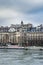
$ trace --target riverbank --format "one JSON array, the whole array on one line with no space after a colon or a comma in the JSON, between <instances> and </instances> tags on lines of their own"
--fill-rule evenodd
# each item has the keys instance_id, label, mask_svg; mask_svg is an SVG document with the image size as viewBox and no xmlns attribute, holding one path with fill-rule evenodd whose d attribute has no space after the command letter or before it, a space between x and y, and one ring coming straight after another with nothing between
<instances>
[{"instance_id":1,"label":"riverbank","mask_svg":"<svg viewBox=\"0 0 43 65\"><path fill-rule=\"evenodd\" d=\"M21 49L32 50L43 50L43 47L39 46L31 46L23 47L16 45L9 45L7 46L0 46L0 49Z\"/></svg>"}]
</instances>

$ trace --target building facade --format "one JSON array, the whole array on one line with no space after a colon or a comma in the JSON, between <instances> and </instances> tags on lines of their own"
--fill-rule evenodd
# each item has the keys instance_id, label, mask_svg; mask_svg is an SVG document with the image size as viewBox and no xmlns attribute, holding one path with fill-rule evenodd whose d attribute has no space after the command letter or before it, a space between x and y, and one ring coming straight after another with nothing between
<instances>
[{"instance_id":1,"label":"building facade","mask_svg":"<svg viewBox=\"0 0 43 65\"><path fill-rule=\"evenodd\" d=\"M43 26L42 25L35 27L34 28L32 24L24 24L22 20L21 23L21 24L14 25L13 23L9 28L8 26L6 27L1 26L0 29L0 45L2 42L2 44L6 43L10 44L8 43L13 44L15 44L23 46L27 45L25 46L32 46L30 45L34 46L33 45L39 46L43 46Z\"/></svg>"}]
</instances>

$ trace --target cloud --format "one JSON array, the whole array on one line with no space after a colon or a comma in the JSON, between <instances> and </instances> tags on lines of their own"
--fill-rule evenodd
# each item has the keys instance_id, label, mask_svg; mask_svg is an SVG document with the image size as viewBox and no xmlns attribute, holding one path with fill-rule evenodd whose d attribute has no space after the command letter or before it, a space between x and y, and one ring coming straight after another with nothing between
<instances>
[{"instance_id":1,"label":"cloud","mask_svg":"<svg viewBox=\"0 0 43 65\"><path fill-rule=\"evenodd\" d=\"M27 12L27 10L30 14L30 11L36 10L42 8L43 8L43 0L0 0L0 7L3 7L15 9L16 11Z\"/></svg>"},{"instance_id":2,"label":"cloud","mask_svg":"<svg viewBox=\"0 0 43 65\"><path fill-rule=\"evenodd\" d=\"M10 9L4 8L5 9L0 9L0 23L5 24L16 23L16 21L15 21L19 16L20 14L15 11Z\"/></svg>"},{"instance_id":3,"label":"cloud","mask_svg":"<svg viewBox=\"0 0 43 65\"><path fill-rule=\"evenodd\" d=\"M11 18L18 16L18 13L10 9L5 9L7 8L3 9L0 9L0 18L10 18L13 17Z\"/></svg>"},{"instance_id":4,"label":"cloud","mask_svg":"<svg viewBox=\"0 0 43 65\"><path fill-rule=\"evenodd\" d=\"M16 10L9 9L3 8L5 9L0 9L0 25L6 25L7 23L7 25L20 23L21 21L22 20L26 22L27 21L26 16L26 15L19 12L14 11Z\"/></svg>"},{"instance_id":5,"label":"cloud","mask_svg":"<svg viewBox=\"0 0 43 65\"><path fill-rule=\"evenodd\" d=\"M16 24L21 22L22 19L24 22L25 23L33 23L35 25L39 24L37 23L41 24L43 20L42 16L43 18L43 0L0 0L0 25L7 25L5 24L10 25L12 22L12 24Z\"/></svg>"}]
</instances>

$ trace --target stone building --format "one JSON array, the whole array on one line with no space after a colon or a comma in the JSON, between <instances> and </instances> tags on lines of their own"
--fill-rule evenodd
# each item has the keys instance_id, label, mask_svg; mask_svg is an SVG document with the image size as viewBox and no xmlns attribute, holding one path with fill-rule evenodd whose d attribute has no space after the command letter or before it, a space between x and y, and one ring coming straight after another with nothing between
<instances>
[{"instance_id":1,"label":"stone building","mask_svg":"<svg viewBox=\"0 0 43 65\"><path fill-rule=\"evenodd\" d=\"M7 32L4 32L0 33L0 43L1 43L5 44L4 43L10 44L8 43L13 44L15 44L23 46L27 45L25 46L34 46L32 45L40 46L41 45L42 47L43 43L43 32L11 32L5 33Z\"/></svg>"},{"instance_id":2,"label":"stone building","mask_svg":"<svg viewBox=\"0 0 43 65\"><path fill-rule=\"evenodd\" d=\"M41 46L43 45L43 32L29 32L31 33L27 33L27 41L29 45Z\"/></svg>"},{"instance_id":3,"label":"stone building","mask_svg":"<svg viewBox=\"0 0 43 65\"><path fill-rule=\"evenodd\" d=\"M22 24L15 24L17 25L12 24L10 27L6 26L6 27L1 26L0 29L0 44L3 43L3 44L6 43L10 44L9 43L11 44L15 44L23 46L29 46L34 45L38 46L39 45L40 46L41 45L42 47L43 43L43 25L40 25L36 27L33 27L33 25L29 23L30 24L24 24L22 20L21 23Z\"/></svg>"}]
</instances>

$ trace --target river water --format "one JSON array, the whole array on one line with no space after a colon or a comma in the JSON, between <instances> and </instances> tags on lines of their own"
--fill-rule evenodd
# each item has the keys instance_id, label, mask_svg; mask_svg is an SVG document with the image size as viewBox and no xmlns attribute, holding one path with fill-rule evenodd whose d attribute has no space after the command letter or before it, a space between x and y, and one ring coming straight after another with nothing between
<instances>
[{"instance_id":1,"label":"river water","mask_svg":"<svg viewBox=\"0 0 43 65\"><path fill-rule=\"evenodd\" d=\"M0 65L43 65L43 51L41 50L24 50L12 49L0 49Z\"/></svg>"}]
</instances>

